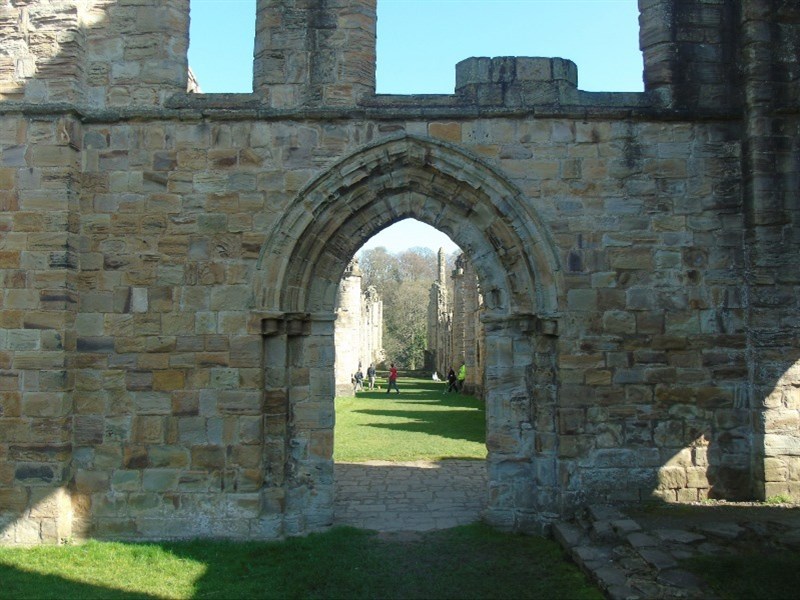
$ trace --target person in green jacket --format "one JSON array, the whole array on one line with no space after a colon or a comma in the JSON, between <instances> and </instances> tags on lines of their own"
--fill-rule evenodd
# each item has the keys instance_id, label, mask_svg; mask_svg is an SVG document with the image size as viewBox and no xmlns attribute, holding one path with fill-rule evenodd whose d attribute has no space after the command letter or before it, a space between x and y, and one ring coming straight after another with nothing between
<instances>
[{"instance_id":1,"label":"person in green jacket","mask_svg":"<svg viewBox=\"0 0 800 600\"><path fill-rule=\"evenodd\" d=\"M466 366L463 360L459 369L457 377L458 387L458 391L463 394L463 390L466 377Z\"/></svg>"}]
</instances>

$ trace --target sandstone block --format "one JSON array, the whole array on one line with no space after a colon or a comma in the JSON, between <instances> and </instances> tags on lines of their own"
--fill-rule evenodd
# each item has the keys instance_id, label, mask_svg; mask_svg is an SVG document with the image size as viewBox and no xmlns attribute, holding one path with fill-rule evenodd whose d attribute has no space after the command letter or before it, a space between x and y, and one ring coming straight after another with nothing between
<instances>
[{"instance_id":1,"label":"sandstone block","mask_svg":"<svg viewBox=\"0 0 800 600\"><path fill-rule=\"evenodd\" d=\"M163 492L176 490L180 474L180 470L174 469L150 469L143 470L142 475L142 489L146 492Z\"/></svg>"},{"instance_id":2,"label":"sandstone block","mask_svg":"<svg viewBox=\"0 0 800 600\"><path fill-rule=\"evenodd\" d=\"M132 422L133 426L132 437L132 442L143 444L156 444L163 443L165 434L164 427L164 418L160 416L134 416Z\"/></svg>"},{"instance_id":3,"label":"sandstone block","mask_svg":"<svg viewBox=\"0 0 800 600\"><path fill-rule=\"evenodd\" d=\"M686 487L688 480L685 469L681 467L664 467L659 470L658 476L659 488L677 489Z\"/></svg>"},{"instance_id":4,"label":"sandstone block","mask_svg":"<svg viewBox=\"0 0 800 600\"><path fill-rule=\"evenodd\" d=\"M124 470L115 470L111 477L111 488L113 491L124 492L139 491L141 484L141 471L136 470L132 471Z\"/></svg>"},{"instance_id":5,"label":"sandstone block","mask_svg":"<svg viewBox=\"0 0 800 600\"><path fill-rule=\"evenodd\" d=\"M167 391L183 389L185 384L185 375L183 371L177 370L166 370L162 371L156 371L152 373L153 381L153 389L156 391Z\"/></svg>"},{"instance_id":6,"label":"sandstone block","mask_svg":"<svg viewBox=\"0 0 800 600\"><path fill-rule=\"evenodd\" d=\"M451 123L431 123L428 127L428 131L432 137L444 140L450 142L461 142L461 124L453 122Z\"/></svg>"},{"instance_id":7,"label":"sandstone block","mask_svg":"<svg viewBox=\"0 0 800 600\"><path fill-rule=\"evenodd\" d=\"M193 446L191 449L191 466L197 470L205 469L214 470L220 470L226 468L226 457L225 448L216 446L204 446Z\"/></svg>"}]
</instances>

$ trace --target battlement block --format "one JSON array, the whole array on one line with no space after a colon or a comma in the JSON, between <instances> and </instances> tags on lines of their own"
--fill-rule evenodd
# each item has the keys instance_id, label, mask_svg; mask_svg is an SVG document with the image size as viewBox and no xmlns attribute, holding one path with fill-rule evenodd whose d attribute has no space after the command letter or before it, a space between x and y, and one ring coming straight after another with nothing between
<instances>
[{"instance_id":1,"label":"battlement block","mask_svg":"<svg viewBox=\"0 0 800 600\"><path fill-rule=\"evenodd\" d=\"M456 64L456 94L479 104L524 105L538 103L554 103L566 101L577 92L577 66L571 60L555 57L551 58L537 57L471 57Z\"/></svg>"}]
</instances>

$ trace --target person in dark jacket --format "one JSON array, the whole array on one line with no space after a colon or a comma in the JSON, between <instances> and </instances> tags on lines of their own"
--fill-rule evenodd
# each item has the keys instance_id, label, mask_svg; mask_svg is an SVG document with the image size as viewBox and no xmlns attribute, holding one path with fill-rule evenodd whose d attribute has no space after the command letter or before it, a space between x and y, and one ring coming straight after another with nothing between
<instances>
[{"instance_id":1,"label":"person in dark jacket","mask_svg":"<svg viewBox=\"0 0 800 600\"><path fill-rule=\"evenodd\" d=\"M452 366L449 370L447 378L448 385L444 393L447 393L453 391L457 391L457 376Z\"/></svg>"}]
</instances>

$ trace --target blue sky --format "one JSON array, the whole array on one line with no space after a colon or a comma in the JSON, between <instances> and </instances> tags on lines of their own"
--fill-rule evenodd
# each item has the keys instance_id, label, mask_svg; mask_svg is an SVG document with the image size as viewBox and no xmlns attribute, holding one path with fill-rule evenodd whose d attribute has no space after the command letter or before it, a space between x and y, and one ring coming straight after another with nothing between
<instances>
[{"instance_id":1,"label":"blue sky","mask_svg":"<svg viewBox=\"0 0 800 600\"><path fill-rule=\"evenodd\" d=\"M455 63L472 56L556 56L572 60L578 67L578 88L589 91L641 91L643 62L638 46L638 9L636 0L378 0L377 58L376 79L378 93L454 93ZM205 93L252 91L252 60L255 25L255 0L191 0L191 18L189 62ZM426 226L403 222L374 237L367 246L384 245L391 251L415 245L453 247L448 237Z\"/></svg>"}]
</instances>

